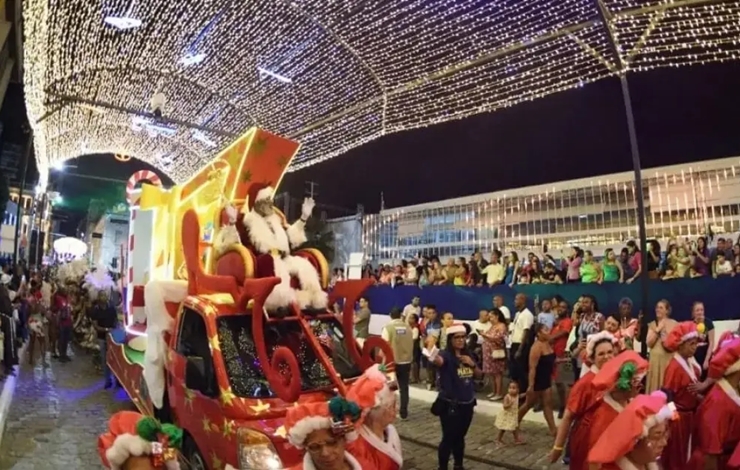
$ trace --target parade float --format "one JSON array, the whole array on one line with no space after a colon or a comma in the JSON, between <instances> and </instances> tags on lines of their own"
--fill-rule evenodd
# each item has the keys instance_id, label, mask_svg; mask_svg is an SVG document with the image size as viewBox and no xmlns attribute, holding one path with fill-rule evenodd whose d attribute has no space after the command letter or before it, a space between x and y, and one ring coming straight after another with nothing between
<instances>
[{"instance_id":1,"label":"parade float","mask_svg":"<svg viewBox=\"0 0 740 470\"><path fill-rule=\"evenodd\" d=\"M364 279L338 283L323 301L343 303L343 316L313 307L302 311L294 300L287 305L287 314L273 315L265 305L288 285L300 295L311 279L305 269L309 265L323 293L329 284L329 266L319 251L295 249L281 256L249 242L250 208L267 194L265 188L277 188L299 145L260 129L251 129L184 183L165 190L160 184L133 185L129 191L131 221L128 251L126 331L114 331L109 337L108 364L141 413L172 422L184 429L183 455L193 468L220 470L230 465L242 469L268 469L289 467L301 462L301 452L287 443L283 421L286 411L298 403L324 400L337 394L345 395L348 384L374 363L373 352L380 347L387 362L392 362L392 352L379 337L365 342L360 349L353 333L353 306L369 285ZM286 279L284 268L290 264L292 275ZM314 291L310 297L320 300Z\"/></svg>"}]
</instances>

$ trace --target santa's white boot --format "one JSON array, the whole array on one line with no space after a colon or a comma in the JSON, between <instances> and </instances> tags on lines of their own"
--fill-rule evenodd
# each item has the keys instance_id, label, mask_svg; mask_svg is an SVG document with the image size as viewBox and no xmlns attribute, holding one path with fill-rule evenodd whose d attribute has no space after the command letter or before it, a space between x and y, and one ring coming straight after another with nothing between
<instances>
[{"instance_id":1,"label":"santa's white boot","mask_svg":"<svg viewBox=\"0 0 740 470\"><path fill-rule=\"evenodd\" d=\"M328 294L324 291L320 289L311 292L311 301L310 305L312 309L319 310L327 310L328 306Z\"/></svg>"},{"instance_id":2,"label":"santa's white boot","mask_svg":"<svg viewBox=\"0 0 740 470\"><path fill-rule=\"evenodd\" d=\"M264 306L268 313L272 313L284 308L288 308L293 303L297 301L296 291L290 287L289 283L281 282L280 284L276 285L266 299Z\"/></svg>"}]
</instances>

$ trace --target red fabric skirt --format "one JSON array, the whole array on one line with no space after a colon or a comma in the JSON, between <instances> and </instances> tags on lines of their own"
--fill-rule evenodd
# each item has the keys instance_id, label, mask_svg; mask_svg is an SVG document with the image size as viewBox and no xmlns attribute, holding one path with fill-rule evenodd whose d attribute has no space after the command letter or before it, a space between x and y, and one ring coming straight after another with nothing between
<instances>
[{"instance_id":1,"label":"red fabric skirt","mask_svg":"<svg viewBox=\"0 0 740 470\"><path fill-rule=\"evenodd\" d=\"M665 470L685 470L690 456L691 440L692 431L694 426L694 412L690 411L678 411L678 419L674 420L669 423L670 437L661 457L662 468Z\"/></svg>"}]
</instances>

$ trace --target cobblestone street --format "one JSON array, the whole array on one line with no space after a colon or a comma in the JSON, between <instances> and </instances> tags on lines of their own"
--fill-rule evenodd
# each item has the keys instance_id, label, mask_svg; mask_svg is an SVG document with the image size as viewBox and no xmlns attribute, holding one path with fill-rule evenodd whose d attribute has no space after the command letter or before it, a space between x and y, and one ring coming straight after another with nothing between
<instances>
[{"instance_id":1,"label":"cobblestone street","mask_svg":"<svg viewBox=\"0 0 740 470\"><path fill-rule=\"evenodd\" d=\"M498 432L493 424L495 418L477 414L474 419L467 437L466 456L473 459L466 461L466 470L477 469L495 469L504 468L534 470L545 468L566 468L560 464L548 465L546 457L552 445L552 438L548 433L546 426L527 422L523 422L523 437L528 442L524 445L496 448L494 441ZM429 412L430 404L412 399L409 411L410 415L408 421L399 421L396 425L400 434L404 440L404 457L406 469L429 470L436 470L436 454L441 434L439 420ZM511 443L512 438L509 434L504 439Z\"/></svg>"},{"instance_id":2,"label":"cobblestone street","mask_svg":"<svg viewBox=\"0 0 740 470\"><path fill-rule=\"evenodd\" d=\"M46 368L39 365L33 368L26 364L22 365L0 450L0 470L26 470L97 469L102 468L96 449L98 435L105 430L108 417L117 410L133 408L123 391L104 390L102 376L98 375L93 368L91 356L82 354L65 364L53 361Z\"/></svg>"}]
</instances>

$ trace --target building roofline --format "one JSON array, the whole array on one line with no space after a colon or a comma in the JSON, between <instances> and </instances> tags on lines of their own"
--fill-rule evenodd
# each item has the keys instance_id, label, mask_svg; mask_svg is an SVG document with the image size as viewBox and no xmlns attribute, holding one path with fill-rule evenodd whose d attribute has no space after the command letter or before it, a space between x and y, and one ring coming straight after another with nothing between
<instances>
[{"instance_id":1,"label":"building roofline","mask_svg":"<svg viewBox=\"0 0 740 470\"><path fill-rule=\"evenodd\" d=\"M412 212L428 209L479 203L506 197L529 196L540 193L551 192L589 187L593 184L608 183L624 183L634 181L634 171L622 172L531 186L510 189L455 198L381 210L380 215L388 215L400 212ZM730 157L690 163L642 169L643 179L656 177L660 174L675 174L684 171L697 172L724 169L740 164L740 156Z\"/></svg>"}]
</instances>

